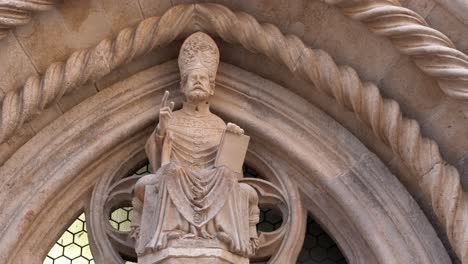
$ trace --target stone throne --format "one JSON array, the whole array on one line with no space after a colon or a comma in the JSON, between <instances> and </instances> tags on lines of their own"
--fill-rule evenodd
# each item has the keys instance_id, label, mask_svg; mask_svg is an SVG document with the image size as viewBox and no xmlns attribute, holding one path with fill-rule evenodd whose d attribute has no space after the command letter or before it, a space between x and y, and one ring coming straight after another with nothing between
<instances>
[{"instance_id":1,"label":"stone throne","mask_svg":"<svg viewBox=\"0 0 468 264\"><path fill-rule=\"evenodd\" d=\"M243 256L230 252L228 247L227 247L217 239L175 239L168 241L167 247L158 251L147 251L138 253L138 263L145 264L183 264L194 263L227 264L232 264L236 263L243 264L248 264L250 259L246 256ZM149 201L157 199L156 187L152 186L147 189L145 200ZM145 204L143 211L143 218L148 216L146 214L154 213L157 209L154 204ZM142 230L148 230L152 228L148 225L152 224L147 222L147 226L141 226ZM145 239L145 233L142 233L140 239Z\"/></svg>"}]
</instances>

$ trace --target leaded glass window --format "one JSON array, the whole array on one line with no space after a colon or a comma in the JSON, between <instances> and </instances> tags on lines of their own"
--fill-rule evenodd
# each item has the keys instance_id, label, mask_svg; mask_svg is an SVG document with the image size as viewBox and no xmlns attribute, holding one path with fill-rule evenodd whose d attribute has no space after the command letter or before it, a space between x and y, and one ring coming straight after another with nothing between
<instances>
[{"instance_id":1,"label":"leaded glass window","mask_svg":"<svg viewBox=\"0 0 468 264\"><path fill-rule=\"evenodd\" d=\"M90 249L88 236L86 226L86 221L85 214L81 213L62 235L50 250L43 263L46 264L94 264L93 256Z\"/></svg>"}]
</instances>

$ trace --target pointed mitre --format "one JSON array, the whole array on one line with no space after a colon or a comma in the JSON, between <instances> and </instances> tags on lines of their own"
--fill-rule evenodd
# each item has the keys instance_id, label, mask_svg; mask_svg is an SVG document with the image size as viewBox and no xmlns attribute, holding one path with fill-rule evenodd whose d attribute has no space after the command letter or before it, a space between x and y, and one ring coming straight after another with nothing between
<instances>
[{"instance_id":1,"label":"pointed mitre","mask_svg":"<svg viewBox=\"0 0 468 264\"><path fill-rule=\"evenodd\" d=\"M189 36L184 42L180 50L178 61L181 76L186 76L191 70L203 68L208 70L210 77L215 77L219 63L219 51L217 46L213 39L208 35L202 32L196 32Z\"/></svg>"}]
</instances>

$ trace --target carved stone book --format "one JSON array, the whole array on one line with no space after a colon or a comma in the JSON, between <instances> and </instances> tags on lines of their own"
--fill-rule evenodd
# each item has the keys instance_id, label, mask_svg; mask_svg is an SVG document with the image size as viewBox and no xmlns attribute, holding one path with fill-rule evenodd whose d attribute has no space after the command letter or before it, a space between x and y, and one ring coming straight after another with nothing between
<instances>
[{"instance_id":1,"label":"carved stone book","mask_svg":"<svg viewBox=\"0 0 468 264\"><path fill-rule=\"evenodd\" d=\"M241 135L225 130L223 135L219 146L215 163L215 167L225 166L229 168L234 171L242 174L242 167L246 154L250 138L249 136L243 134Z\"/></svg>"}]
</instances>

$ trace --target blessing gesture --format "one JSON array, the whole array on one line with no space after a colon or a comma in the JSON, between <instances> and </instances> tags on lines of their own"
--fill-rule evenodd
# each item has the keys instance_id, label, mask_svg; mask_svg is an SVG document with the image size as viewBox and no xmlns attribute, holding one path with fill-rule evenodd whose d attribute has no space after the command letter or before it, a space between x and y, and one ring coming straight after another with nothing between
<instances>
[{"instance_id":1,"label":"blessing gesture","mask_svg":"<svg viewBox=\"0 0 468 264\"><path fill-rule=\"evenodd\" d=\"M168 105L167 102L170 93L168 92L170 91L165 91L161 104L159 112L159 122L158 126L159 130L159 134L160 136L164 136L170 119L172 118L172 112L174 107L174 103L172 100Z\"/></svg>"}]
</instances>

